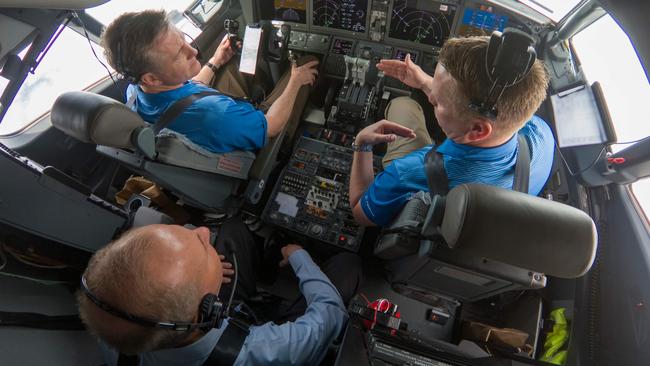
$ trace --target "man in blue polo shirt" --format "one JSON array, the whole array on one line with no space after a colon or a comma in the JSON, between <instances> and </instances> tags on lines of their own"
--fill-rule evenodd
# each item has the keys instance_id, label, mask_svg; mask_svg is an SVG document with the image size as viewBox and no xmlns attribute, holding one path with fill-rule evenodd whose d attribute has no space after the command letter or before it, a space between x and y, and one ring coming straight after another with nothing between
<instances>
[{"instance_id":1,"label":"man in blue polo shirt","mask_svg":"<svg viewBox=\"0 0 650 366\"><path fill-rule=\"evenodd\" d=\"M164 11L147 10L142 12L122 14L109 25L101 37L107 59L112 67L133 83L127 90L127 98L135 97L134 108L146 122L155 123L170 105L188 95L215 90L208 86L213 85L220 91L238 97L249 96L248 87L234 64L229 62L233 55L228 38L224 37L213 55L203 67L197 59L197 51L185 39L184 34L170 23ZM289 124L294 129L310 92L307 85L313 84L317 75L317 60L312 60L301 66L293 65L290 72L283 77L261 105L259 111L247 102L225 95L208 96L195 102L167 127L184 135L195 143L212 152L221 153L236 150L255 150L264 146L268 138L276 136Z\"/></svg>"},{"instance_id":2,"label":"man in blue polo shirt","mask_svg":"<svg viewBox=\"0 0 650 366\"><path fill-rule=\"evenodd\" d=\"M553 158L554 140L551 130L543 120L533 114L545 99L548 77L541 62L536 60L529 74L521 81L505 90L496 104L498 115L494 121L469 108L470 101L483 100L487 94L491 84L485 66L485 56L489 37L449 39L441 49L434 77L429 76L408 57L404 61L381 60L377 67L389 76L397 78L411 87L421 89L433 106L437 122L448 138L435 148L427 131L423 113L419 104L410 98L402 97L392 100L386 110L386 119L367 127L358 133L354 146L355 151L351 175L349 196L354 218L362 225L386 226L402 208L414 192L429 190L424 169L425 154L433 148L442 155L450 189L462 183L481 183L512 189L514 170L518 148L517 132L527 139L530 149L530 170L529 193L535 195L539 194L550 174ZM372 166L372 145L388 142L387 152L383 160L384 170L374 178Z\"/></svg>"}]
</instances>

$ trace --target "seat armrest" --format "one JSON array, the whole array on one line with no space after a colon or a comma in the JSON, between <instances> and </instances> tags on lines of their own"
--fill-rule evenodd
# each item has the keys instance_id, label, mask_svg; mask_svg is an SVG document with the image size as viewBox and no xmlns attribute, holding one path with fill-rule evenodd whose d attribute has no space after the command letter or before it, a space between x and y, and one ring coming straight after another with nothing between
<instances>
[{"instance_id":1,"label":"seat armrest","mask_svg":"<svg viewBox=\"0 0 650 366\"><path fill-rule=\"evenodd\" d=\"M155 134L153 130L149 127L139 127L132 132L131 137L131 141L133 145L138 152L151 160L155 159L156 155L156 143Z\"/></svg>"},{"instance_id":2,"label":"seat armrest","mask_svg":"<svg viewBox=\"0 0 650 366\"><path fill-rule=\"evenodd\" d=\"M281 133L274 137L270 138L268 143L257 153L257 156L249 172L249 182L245 194L246 197L250 203L255 204L259 201L264 190L267 180L275 165L278 153L286 132L286 127Z\"/></svg>"}]
</instances>

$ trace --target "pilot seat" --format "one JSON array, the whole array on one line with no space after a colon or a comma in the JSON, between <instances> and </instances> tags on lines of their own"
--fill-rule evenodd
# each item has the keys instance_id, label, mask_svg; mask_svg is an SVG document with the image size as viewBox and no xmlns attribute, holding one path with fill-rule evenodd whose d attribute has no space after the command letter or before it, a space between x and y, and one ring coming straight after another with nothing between
<instances>
[{"instance_id":1,"label":"pilot seat","mask_svg":"<svg viewBox=\"0 0 650 366\"><path fill-rule=\"evenodd\" d=\"M286 130L268 141L267 145L256 153L248 151L237 151L219 154L208 151L190 141L182 135L165 128L156 136L153 129L139 115L124 104L108 97L84 91L72 91L63 94L56 99L51 112L52 124L67 135L83 142L97 144L97 152L117 160L126 167L174 193L187 204L210 213L234 214L245 200L253 204L259 201L270 173L274 166L279 149Z\"/></svg>"},{"instance_id":2,"label":"pilot seat","mask_svg":"<svg viewBox=\"0 0 650 366\"><path fill-rule=\"evenodd\" d=\"M416 195L408 203L403 212L406 216L399 217L380 239L375 246L375 254L386 260L391 284L396 291L420 300L429 294L441 295L462 301L472 302L512 290L539 289L545 287L548 275L563 278L576 278L586 274L594 261L597 244L597 232L593 220L584 212L571 206L516 191L478 184L463 184L452 189L446 197L434 196L429 206L426 199Z\"/></svg>"}]
</instances>

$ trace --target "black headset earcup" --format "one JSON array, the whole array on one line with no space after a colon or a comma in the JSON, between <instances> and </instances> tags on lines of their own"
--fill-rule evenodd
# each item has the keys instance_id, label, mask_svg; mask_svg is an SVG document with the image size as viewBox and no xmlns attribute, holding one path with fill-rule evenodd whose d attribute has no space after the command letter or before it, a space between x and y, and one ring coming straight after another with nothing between
<instances>
[{"instance_id":1,"label":"black headset earcup","mask_svg":"<svg viewBox=\"0 0 650 366\"><path fill-rule=\"evenodd\" d=\"M223 305L216 294L211 294L209 293L204 296L201 301L199 309L200 323L207 323L199 328L206 332L207 332L214 328L219 328L223 320Z\"/></svg>"},{"instance_id":2,"label":"black headset earcup","mask_svg":"<svg viewBox=\"0 0 650 366\"><path fill-rule=\"evenodd\" d=\"M498 31L494 31L491 36L489 40L488 47L486 51L486 71L491 81L493 81L494 76L493 76L495 64L498 52L500 48L503 43L503 34Z\"/></svg>"}]
</instances>

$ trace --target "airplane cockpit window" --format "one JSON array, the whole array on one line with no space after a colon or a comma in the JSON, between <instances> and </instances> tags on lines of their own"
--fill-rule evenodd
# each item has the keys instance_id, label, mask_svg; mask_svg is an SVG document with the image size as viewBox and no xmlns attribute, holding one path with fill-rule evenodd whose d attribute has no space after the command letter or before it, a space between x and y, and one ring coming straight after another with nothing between
<instances>
[{"instance_id":1,"label":"airplane cockpit window","mask_svg":"<svg viewBox=\"0 0 650 366\"><path fill-rule=\"evenodd\" d=\"M56 97L66 91L75 90L82 90L94 84L98 81L108 76L108 71L96 60L85 36L78 33L67 27L63 27L57 40L47 52L34 70L33 74L29 74L8 110L0 125L0 136L13 134L20 131L34 122L41 116L47 113ZM88 9L87 13L105 25L125 11L138 11L150 8L151 4L147 2L136 2L124 0L115 0L94 8ZM189 0L173 0L157 5L171 12L175 10L179 14L188 6ZM200 31L194 27L183 17L179 15L180 28L194 37ZM93 42L92 46L97 56L104 65L113 71L105 60L102 49L98 44ZM22 57L26 51L27 47L18 56ZM3 90L5 82L0 81Z\"/></svg>"},{"instance_id":2,"label":"airplane cockpit window","mask_svg":"<svg viewBox=\"0 0 650 366\"><path fill-rule=\"evenodd\" d=\"M614 128L619 142L635 142L646 137L650 136L650 125L638 118L646 114L645 106L650 97L650 86L637 54L628 37L611 16L607 15L573 37L572 43L586 77L591 82L597 81L601 84L603 93L608 105ZM650 213L650 179L644 178L632 184L632 190L639 204L646 214ZM599 43L608 44L611 53L618 56L614 58L608 58L607 62L603 62L603 55L593 45ZM632 144L621 144L611 146L612 152L618 152Z\"/></svg>"},{"instance_id":3,"label":"airplane cockpit window","mask_svg":"<svg viewBox=\"0 0 650 366\"><path fill-rule=\"evenodd\" d=\"M560 21L563 17L571 11L581 0L547 0L543 1L529 0L516 0L543 14L551 19L556 22Z\"/></svg>"},{"instance_id":4,"label":"airplane cockpit window","mask_svg":"<svg viewBox=\"0 0 650 366\"><path fill-rule=\"evenodd\" d=\"M57 42L53 44L34 72L28 76L0 124L0 135L9 135L17 132L29 125L40 116L49 111L55 98L62 93L69 90L81 90L91 85L100 79L107 76L107 72L95 59L89 48L87 39L83 36L68 28L64 28L59 36ZM102 62L106 63L103 57L101 47L95 44L95 49ZM71 63L71 54L75 61Z\"/></svg>"}]
</instances>

